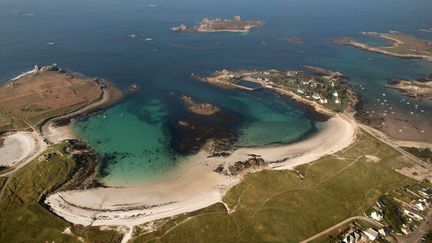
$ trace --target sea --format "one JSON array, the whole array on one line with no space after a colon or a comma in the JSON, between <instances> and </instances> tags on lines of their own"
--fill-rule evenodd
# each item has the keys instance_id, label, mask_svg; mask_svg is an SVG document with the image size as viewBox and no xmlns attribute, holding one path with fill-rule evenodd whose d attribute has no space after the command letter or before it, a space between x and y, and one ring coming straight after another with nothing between
<instances>
[{"instance_id":1,"label":"sea","mask_svg":"<svg viewBox=\"0 0 432 243\"><path fill-rule=\"evenodd\" d=\"M351 47L334 45L332 39L340 37L351 37L376 45L386 45L382 40L367 38L359 33L363 31L385 32L395 30L432 40L432 33L422 32L418 29L432 27L432 5L429 0L362 0L266 0L122 0L0 0L0 80L5 81L31 69L35 65L57 64L63 68L90 76L102 77L125 91L131 84L138 84L139 92L127 96L119 103L104 111L76 121L73 128L79 137L90 144L103 158L103 172L100 181L109 186L126 186L159 178L184 163L186 157L175 152L169 145L173 135L167 125L182 115L172 107L178 106L177 100L169 98L173 94L190 96L200 101L212 103L228 111L237 113L242 119L237 128L238 137L235 147L271 146L296 142L318 132L324 125L320 120L288 99L268 92L253 93L235 90L225 90L205 84L192 77L191 74L208 75L220 69L258 69L305 70L304 65L313 65L341 72L350 77L353 88L360 95L365 106L374 107L385 93L387 103L407 111L417 104L424 112L416 114L426 119L432 118L432 106L424 101L400 102L404 97L398 92L384 87L390 80L419 78L432 73L432 62L417 60L405 60L362 51ZM172 33L171 28L180 24L195 25L203 18L231 18L238 15L245 20L263 20L265 25L248 33ZM289 44L286 39L295 36L301 38L305 44Z\"/></svg>"}]
</instances>

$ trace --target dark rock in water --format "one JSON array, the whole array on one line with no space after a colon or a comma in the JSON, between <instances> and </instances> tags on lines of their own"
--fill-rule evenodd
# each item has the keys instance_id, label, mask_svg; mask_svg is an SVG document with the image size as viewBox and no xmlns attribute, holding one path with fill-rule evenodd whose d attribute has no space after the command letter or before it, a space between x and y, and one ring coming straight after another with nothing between
<instances>
[{"instance_id":1,"label":"dark rock in water","mask_svg":"<svg viewBox=\"0 0 432 243\"><path fill-rule=\"evenodd\" d=\"M54 120L54 125L57 126L65 126L70 124L71 120L68 118L62 118Z\"/></svg>"},{"instance_id":2,"label":"dark rock in water","mask_svg":"<svg viewBox=\"0 0 432 243\"><path fill-rule=\"evenodd\" d=\"M114 164L117 163L117 159L120 159L129 157L130 155L129 153L125 153L113 152L111 153L107 153L100 155L99 156L100 166L99 171L99 175L102 177L107 176L109 173L109 166Z\"/></svg>"},{"instance_id":3,"label":"dark rock in water","mask_svg":"<svg viewBox=\"0 0 432 243\"><path fill-rule=\"evenodd\" d=\"M171 94L169 98L173 104L177 104L170 114L173 114L166 125L171 135L171 139L170 144L173 151L183 155L194 154L201 150L204 145L211 141L212 143L211 152L221 153L231 150L233 145L238 139L238 135L237 130L242 121L242 117L235 112L217 107L212 104L194 100L190 97ZM216 154L214 156L220 156Z\"/></svg>"},{"instance_id":4,"label":"dark rock in water","mask_svg":"<svg viewBox=\"0 0 432 243\"><path fill-rule=\"evenodd\" d=\"M212 140L214 143L214 150L217 151L229 150L231 145L237 140L237 136L233 130L228 127L225 127L223 123L210 119L192 119L190 120L180 120L174 124L170 124L169 127L172 135L171 144L172 149L178 153L186 155L187 154L192 154L198 152L208 141Z\"/></svg>"}]
</instances>

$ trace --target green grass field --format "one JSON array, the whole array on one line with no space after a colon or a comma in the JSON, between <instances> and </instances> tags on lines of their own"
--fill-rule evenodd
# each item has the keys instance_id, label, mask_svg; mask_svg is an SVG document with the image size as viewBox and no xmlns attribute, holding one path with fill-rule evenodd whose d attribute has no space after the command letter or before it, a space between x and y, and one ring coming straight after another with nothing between
<instances>
[{"instance_id":1,"label":"green grass field","mask_svg":"<svg viewBox=\"0 0 432 243\"><path fill-rule=\"evenodd\" d=\"M58 217L52 214L39 203L40 199L63 184L74 172L77 168L76 161L61 153L64 145L60 144L50 148L46 153L54 152L59 153L47 161L36 159L18 171L16 175L11 178L8 184L4 195L0 200L0 242L80 242L78 236L88 242L120 242L122 236L113 230L103 231L96 227L80 227L74 226ZM62 233L68 226L75 235L70 235Z\"/></svg>"},{"instance_id":2,"label":"green grass field","mask_svg":"<svg viewBox=\"0 0 432 243\"><path fill-rule=\"evenodd\" d=\"M298 242L324 230L351 216L362 215L367 208L374 204L380 196L402 186L417 183L393 170L405 164L397 158L401 156L398 152L367 135L361 134L355 144L346 150L331 156L327 156L315 162L301 166L297 169L306 175L304 181L291 171L264 171L248 175L242 182L233 188L226 194L224 201L233 212L228 213L224 206L220 203L194 213L183 215L174 219L155 222L161 227L150 233L146 233L142 230L137 230L135 242L290 242ZM379 162L368 161L363 155L374 155L380 158ZM324 243L329 239L321 239Z\"/></svg>"}]
</instances>

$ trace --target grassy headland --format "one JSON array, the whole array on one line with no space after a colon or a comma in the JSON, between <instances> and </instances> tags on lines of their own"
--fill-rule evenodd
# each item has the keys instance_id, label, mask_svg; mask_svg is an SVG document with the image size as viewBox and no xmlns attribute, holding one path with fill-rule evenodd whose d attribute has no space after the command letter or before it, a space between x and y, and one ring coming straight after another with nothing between
<instances>
[{"instance_id":1,"label":"grassy headland","mask_svg":"<svg viewBox=\"0 0 432 243\"><path fill-rule=\"evenodd\" d=\"M50 148L40 156L21 169L14 175L9 178L3 195L0 199L0 242L80 242L80 239L89 242L119 242L122 236L117 232L113 230L103 231L96 227L84 227L74 226L51 213L45 208L40 203L46 195L57 189L69 180L79 168L79 162L64 152L66 143L56 145ZM64 230L70 227L70 232Z\"/></svg>"},{"instance_id":2,"label":"grassy headland","mask_svg":"<svg viewBox=\"0 0 432 243\"><path fill-rule=\"evenodd\" d=\"M0 133L8 131L25 130L33 131L38 130L45 120L50 118L67 114L87 106L101 99L103 94L104 89L111 91L112 99L114 100L121 96L121 92L109 85L107 81L96 78L88 78L76 73L73 73L62 70L55 66L46 66L41 68L37 67L33 70L27 73L9 81L0 86Z\"/></svg>"}]
</instances>

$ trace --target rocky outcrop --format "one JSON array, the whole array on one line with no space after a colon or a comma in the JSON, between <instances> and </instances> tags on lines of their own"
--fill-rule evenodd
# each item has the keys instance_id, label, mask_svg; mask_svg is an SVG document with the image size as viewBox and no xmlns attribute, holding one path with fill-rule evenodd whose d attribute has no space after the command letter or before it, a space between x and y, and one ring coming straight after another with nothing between
<instances>
[{"instance_id":1,"label":"rocky outcrop","mask_svg":"<svg viewBox=\"0 0 432 243\"><path fill-rule=\"evenodd\" d=\"M267 166L267 162L265 160L258 156L254 156L247 159L249 160L243 161L238 161L233 164L226 166L222 164L219 165L215 170L215 172L229 176L235 176L249 172L254 171L265 168Z\"/></svg>"},{"instance_id":2,"label":"rocky outcrop","mask_svg":"<svg viewBox=\"0 0 432 243\"><path fill-rule=\"evenodd\" d=\"M68 181L60 187L57 191L62 191L82 189L86 189L94 187L98 185L98 183L96 180L98 169L98 159L96 153L89 148L84 142L77 140L69 140L64 148L63 153L71 157L77 164L77 169Z\"/></svg>"}]
</instances>

